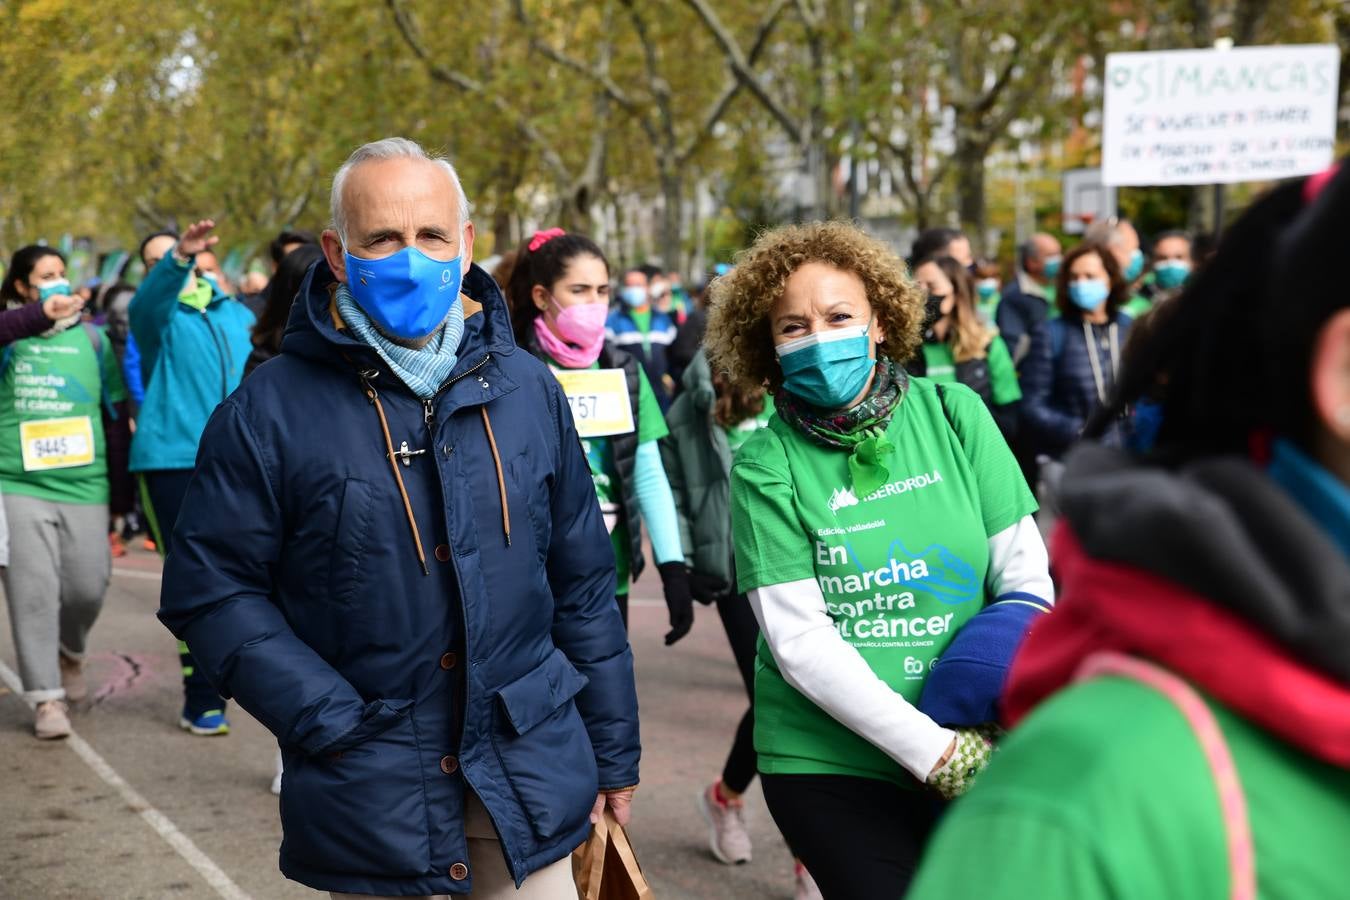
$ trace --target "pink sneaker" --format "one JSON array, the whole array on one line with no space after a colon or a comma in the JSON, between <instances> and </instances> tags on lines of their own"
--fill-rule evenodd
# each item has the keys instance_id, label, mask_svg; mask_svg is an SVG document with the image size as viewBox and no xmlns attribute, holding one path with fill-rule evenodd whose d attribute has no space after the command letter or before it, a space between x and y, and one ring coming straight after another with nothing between
<instances>
[{"instance_id":1,"label":"pink sneaker","mask_svg":"<svg viewBox=\"0 0 1350 900\"><path fill-rule=\"evenodd\" d=\"M721 862L732 865L750 862L752 855L752 846L750 837L745 825L743 803L728 801L720 792L720 779L701 792L698 799L699 807L708 825L709 847L715 858Z\"/></svg>"},{"instance_id":2,"label":"pink sneaker","mask_svg":"<svg viewBox=\"0 0 1350 900\"><path fill-rule=\"evenodd\" d=\"M795 872L795 887L794 900L823 900L823 897L813 878L802 863L794 860Z\"/></svg>"}]
</instances>

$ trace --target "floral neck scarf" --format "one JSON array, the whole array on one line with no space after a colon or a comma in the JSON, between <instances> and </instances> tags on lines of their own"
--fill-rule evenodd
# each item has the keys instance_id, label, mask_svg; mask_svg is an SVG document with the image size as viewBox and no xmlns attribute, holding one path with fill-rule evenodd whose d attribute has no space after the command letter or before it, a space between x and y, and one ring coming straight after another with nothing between
<instances>
[{"instance_id":1,"label":"floral neck scarf","mask_svg":"<svg viewBox=\"0 0 1350 900\"><path fill-rule=\"evenodd\" d=\"M871 494L889 481L890 473L883 461L895 448L884 435L895 409L899 406L908 388L908 378L903 368L887 357L878 361L872 386L865 398L850 409L832 413L821 411L785 390L780 390L774 395L776 410L783 420L815 444L850 451L849 466L855 495L860 499Z\"/></svg>"}]
</instances>

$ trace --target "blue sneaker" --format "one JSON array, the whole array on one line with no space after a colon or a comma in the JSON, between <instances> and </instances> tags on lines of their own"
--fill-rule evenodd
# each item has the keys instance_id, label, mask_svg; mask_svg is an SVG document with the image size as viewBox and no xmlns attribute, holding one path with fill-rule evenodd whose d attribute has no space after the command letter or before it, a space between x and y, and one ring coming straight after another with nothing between
<instances>
[{"instance_id":1,"label":"blue sneaker","mask_svg":"<svg viewBox=\"0 0 1350 900\"><path fill-rule=\"evenodd\" d=\"M206 711L194 717L190 717L186 710L178 723L181 728L197 736L208 736L227 735L229 731L229 724L222 710L217 709Z\"/></svg>"}]
</instances>

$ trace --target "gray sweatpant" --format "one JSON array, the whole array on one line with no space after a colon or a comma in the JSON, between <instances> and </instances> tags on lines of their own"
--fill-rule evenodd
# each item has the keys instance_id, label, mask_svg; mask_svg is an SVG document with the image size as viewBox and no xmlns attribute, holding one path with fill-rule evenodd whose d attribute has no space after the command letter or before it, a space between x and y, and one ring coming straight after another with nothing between
<instances>
[{"instance_id":1,"label":"gray sweatpant","mask_svg":"<svg viewBox=\"0 0 1350 900\"><path fill-rule=\"evenodd\" d=\"M3 580L25 697L33 703L64 698L57 653L79 660L85 655L87 636L102 607L111 572L111 559L107 533L109 512L106 504L93 505L58 503L21 495L5 494L3 503L9 527L10 564L4 572Z\"/></svg>"}]
</instances>

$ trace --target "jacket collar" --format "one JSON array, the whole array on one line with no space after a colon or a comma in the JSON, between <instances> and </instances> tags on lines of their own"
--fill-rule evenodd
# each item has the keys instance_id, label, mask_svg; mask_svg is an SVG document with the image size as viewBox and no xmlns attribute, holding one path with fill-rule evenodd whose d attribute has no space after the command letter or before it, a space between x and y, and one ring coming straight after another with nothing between
<instances>
[{"instance_id":1,"label":"jacket collar","mask_svg":"<svg viewBox=\"0 0 1350 900\"><path fill-rule=\"evenodd\" d=\"M1343 483L1286 439L1282 439L1275 442L1272 462L1268 469L1269 476L1285 490L1340 548L1345 557L1350 558L1350 489Z\"/></svg>"}]
</instances>

